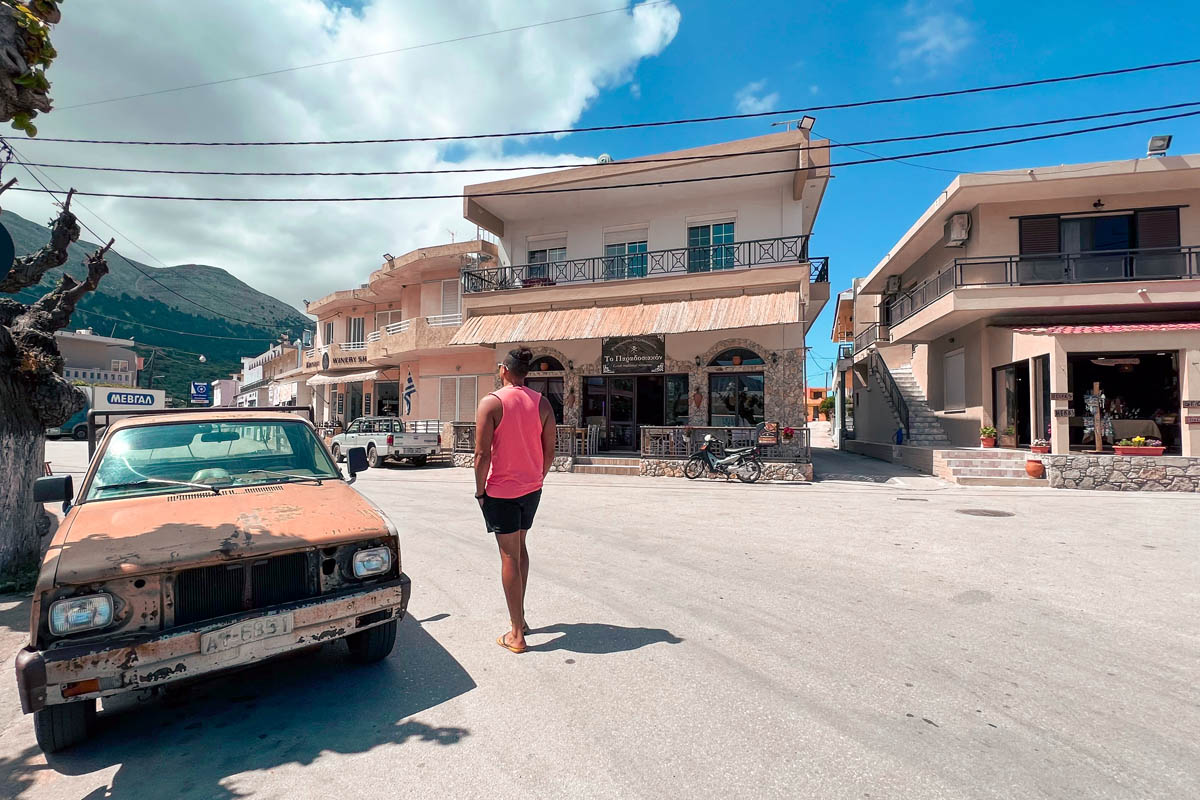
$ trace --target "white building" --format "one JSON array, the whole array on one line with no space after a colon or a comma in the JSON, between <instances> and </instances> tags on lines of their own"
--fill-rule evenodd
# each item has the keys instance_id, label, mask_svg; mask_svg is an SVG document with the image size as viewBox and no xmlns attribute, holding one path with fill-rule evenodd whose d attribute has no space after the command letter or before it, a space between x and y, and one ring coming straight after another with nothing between
<instances>
[{"instance_id":1,"label":"white building","mask_svg":"<svg viewBox=\"0 0 1200 800\"><path fill-rule=\"evenodd\" d=\"M138 357L133 349L133 340L107 337L94 334L91 328L73 331L60 331L55 334L59 349L64 359L64 377L69 380L95 385L137 386Z\"/></svg>"}]
</instances>

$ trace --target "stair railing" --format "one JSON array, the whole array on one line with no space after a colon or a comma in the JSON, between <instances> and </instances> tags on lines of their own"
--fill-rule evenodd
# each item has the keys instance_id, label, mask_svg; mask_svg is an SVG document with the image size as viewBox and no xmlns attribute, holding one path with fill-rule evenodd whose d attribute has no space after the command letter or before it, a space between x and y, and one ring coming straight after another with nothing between
<instances>
[{"instance_id":1,"label":"stair railing","mask_svg":"<svg viewBox=\"0 0 1200 800\"><path fill-rule=\"evenodd\" d=\"M910 419L908 406L884 360L877 350L871 350L868 359L868 366L869 372L876 374L889 398L904 432L905 441L910 437Z\"/></svg>"}]
</instances>

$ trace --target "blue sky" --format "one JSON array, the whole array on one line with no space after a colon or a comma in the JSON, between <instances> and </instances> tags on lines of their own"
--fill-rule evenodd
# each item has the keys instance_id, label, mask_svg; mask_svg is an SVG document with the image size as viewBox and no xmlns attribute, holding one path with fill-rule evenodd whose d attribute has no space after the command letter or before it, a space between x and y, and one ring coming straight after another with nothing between
<instances>
[{"instance_id":1,"label":"blue sky","mask_svg":"<svg viewBox=\"0 0 1200 800\"><path fill-rule=\"evenodd\" d=\"M1088 2L986 3L752 3L731 14L729 2L677 2L683 18L676 37L660 55L639 62L631 84L606 91L583 114L580 125L737 112L739 92L750 85L765 108L787 108L1080 73L1200 56L1200 7L1194 2L1167 2L1151 5ZM1200 100L1200 65L1140 74L956 98L817 114L816 134L846 141L1018 122ZM836 169L815 229L812 253L830 255L832 293L848 288L851 277L865 275L952 178L954 174L897 163ZM952 171L980 171L1143 156L1151 133L1174 133L1173 152L1200 152L1200 116L1122 130L924 159L917 163ZM768 133L770 119L572 136L537 147L565 152L608 152L619 158ZM835 349L829 340L832 302L811 330L810 381L822 384ZM933 147L922 143L868 148L886 156ZM844 149L833 151L835 160L865 157ZM992 134L971 141L1012 138L1023 134ZM1029 132L1070 129L1070 125Z\"/></svg>"}]
</instances>

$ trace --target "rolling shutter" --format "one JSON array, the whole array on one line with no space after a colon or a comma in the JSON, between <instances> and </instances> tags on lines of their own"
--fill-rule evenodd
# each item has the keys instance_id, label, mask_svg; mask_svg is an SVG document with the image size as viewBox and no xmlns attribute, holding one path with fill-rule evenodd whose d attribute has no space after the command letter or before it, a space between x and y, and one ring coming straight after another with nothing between
<instances>
[{"instance_id":1,"label":"rolling shutter","mask_svg":"<svg viewBox=\"0 0 1200 800\"><path fill-rule=\"evenodd\" d=\"M1180 234L1178 209L1155 209L1157 210L1137 211L1136 216L1136 225L1137 247L1142 248L1176 247L1180 245Z\"/></svg>"},{"instance_id":2,"label":"rolling shutter","mask_svg":"<svg viewBox=\"0 0 1200 800\"><path fill-rule=\"evenodd\" d=\"M441 315L454 315L460 313L460 280L456 279L443 280L441 284Z\"/></svg>"},{"instance_id":3,"label":"rolling shutter","mask_svg":"<svg viewBox=\"0 0 1200 800\"><path fill-rule=\"evenodd\" d=\"M943 368L943 410L960 410L965 409L965 363L964 350L960 349L944 355Z\"/></svg>"},{"instance_id":4,"label":"rolling shutter","mask_svg":"<svg viewBox=\"0 0 1200 800\"><path fill-rule=\"evenodd\" d=\"M1019 219L1020 255L1052 254L1061 252L1060 239L1060 221L1058 217L1033 217Z\"/></svg>"},{"instance_id":5,"label":"rolling shutter","mask_svg":"<svg viewBox=\"0 0 1200 800\"><path fill-rule=\"evenodd\" d=\"M439 413L439 420L445 422L457 421L455 416L457 408L457 381L455 377L440 378Z\"/></svg>"},{"instance_id":6,"label":"rolling shutter","mask_svg":"<svg viewBox=\"0 0 1200 800\"><path fill-rule=\"evenodd\" d=\"M455 421L471 421L475 419L477 388L477 377L462 377L458 379L458 415Z\"/></svg>"}]
</instances>

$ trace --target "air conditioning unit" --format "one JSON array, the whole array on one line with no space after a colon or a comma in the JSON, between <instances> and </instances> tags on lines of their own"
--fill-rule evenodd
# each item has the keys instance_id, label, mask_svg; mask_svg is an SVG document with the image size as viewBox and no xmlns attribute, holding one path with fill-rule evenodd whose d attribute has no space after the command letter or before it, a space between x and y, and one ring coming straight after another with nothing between
<instances>
[{"instance_id":1,"label":"air conditioning unit","mask_svg":"<svg viewBox=\"0 0 1200 800\"><path fill-rule=\"evenodd\" d=\"M965 212L951 215L945 225L945 247L962 247L968 241L971 224L970 214Z\"/></svg>"},{"instance_id":2,"label":"air conditioning unit","mask_svg":"<svg viewBox=\"0 0 1200 800\"><path fill-rule=\"evenodd\" d=\"M899 293L901 285L901 276L897 275L891 275L887 277L885 288L885 294L892 295Z\"/></svg>"}]
</instances>

